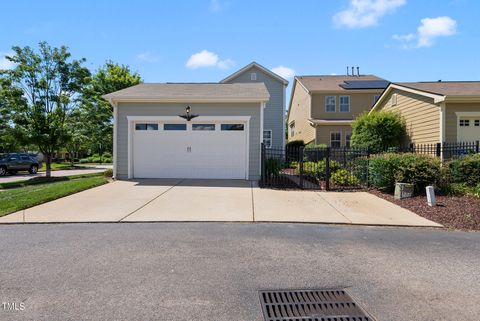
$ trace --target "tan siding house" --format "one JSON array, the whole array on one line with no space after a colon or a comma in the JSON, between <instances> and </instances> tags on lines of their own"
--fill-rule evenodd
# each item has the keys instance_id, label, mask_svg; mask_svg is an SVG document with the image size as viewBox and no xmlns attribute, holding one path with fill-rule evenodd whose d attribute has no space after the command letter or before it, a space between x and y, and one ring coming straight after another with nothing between
<instances>
[{"instance_id":1,"label":"tan siding house","mask_svg":"<svg viewBox=\"0 0 480 321\"><path fill-rule=\"evenodd\" d=\"M480 82L420 82L418 83L402 83L390 84L370 112L389 110L398 112L405 119L407 130L407 142L418 144L429 144L443 142L474 142L480 140Z\"/></svg>"},{"instance_id":2,"label":"tan siding house","mask_svg":"<svg viewBox=\"0 0 480 321\"><path fill-rule=\"evenodd\" d=\"M319 76L295 76L288 112L288 141L302 140L306 143L324 144L330 146L340 147L349 145L351 133L351 123L358 115L369 110L389 83L385 80L372 75L342 76L321 75Z\"/></svg>"}]
</instances>

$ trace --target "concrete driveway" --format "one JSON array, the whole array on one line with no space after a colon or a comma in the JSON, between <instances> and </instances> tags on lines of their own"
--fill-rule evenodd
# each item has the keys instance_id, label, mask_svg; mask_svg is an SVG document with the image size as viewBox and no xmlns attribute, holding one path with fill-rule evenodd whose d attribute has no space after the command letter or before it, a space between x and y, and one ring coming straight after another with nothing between
<instances>
[{"instance_id":1,"label":"concrete driveway","mask_svg":"<svg viewBox=\"0 0 480 321\"><path fill-rule=\"evenodd\" d=\"M192 180L170 179L144 179L140 180L117 181L18 212L0 218L0 223L86 222L127 222L208 221L241 222L298 222L377 225L416 226L424 226L437 227L441 226L398 206L365 192L329 192L283 191L258 188L255 183L241 180Z\"/></svg>"}]
</instances>

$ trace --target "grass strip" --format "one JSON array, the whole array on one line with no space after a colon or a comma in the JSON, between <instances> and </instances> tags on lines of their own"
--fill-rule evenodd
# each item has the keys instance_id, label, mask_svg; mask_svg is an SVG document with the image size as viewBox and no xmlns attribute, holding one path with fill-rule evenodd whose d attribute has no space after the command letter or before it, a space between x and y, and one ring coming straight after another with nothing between
<instances>
[{"instance_id":1,"label":"grass strip","mask_svg":"<svg viewBox=\"0 0 480 321\"><path fill-rule=\"evenodd\" d=\"M48 183L30 185L0 192L0 217L5 215L50 201L107 183L108 181L104 176L96 176L71 179L60 181L46 182Z\"/></svg>"}]
</instances>

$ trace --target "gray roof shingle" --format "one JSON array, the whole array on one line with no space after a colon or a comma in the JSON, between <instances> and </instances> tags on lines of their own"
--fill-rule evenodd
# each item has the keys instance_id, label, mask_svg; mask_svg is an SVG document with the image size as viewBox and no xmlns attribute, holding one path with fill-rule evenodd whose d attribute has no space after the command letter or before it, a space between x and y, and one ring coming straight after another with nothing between
<instances>
[{"instance_id":1,"label":"gray roof shingle","mask_svg":"<svg viewBox=\"0 0 480 321\"><path fill-rule=\"evenodd\" d=\"M395 84L406 87L444 96L471 96L480 95L480 81L438 81L436 82L409 82L395 83Z\"/></svg>"},{"instance_id":2,"label":"gray roof shingle","mask_svg":"<svg viewBox=\"0 0 480 321\"><path fill-rule=\"evenodd\" d=\"M210 99L220 101L223 99L228 100L253 100L264 101L268 100L270 96L266 87L263 83L239 83L231 84L209 83L144 83L126 88L103 96L104 99L110 99L117 100L126 99L130 100L139 99L160 100L164 99L193 100L197 99L202 100L206 100Z\"/></svg>"}]
</instances>

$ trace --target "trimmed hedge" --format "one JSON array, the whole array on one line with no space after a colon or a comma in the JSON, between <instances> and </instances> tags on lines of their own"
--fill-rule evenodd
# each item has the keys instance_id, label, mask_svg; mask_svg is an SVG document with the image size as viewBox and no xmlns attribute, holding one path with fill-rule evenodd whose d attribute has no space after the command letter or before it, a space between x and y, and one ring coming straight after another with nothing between
<instances>
[{"instance_id":1,"label":"trimmed hedge","mask_svg":"<svg viewBox=\"0 0 480 321\"><path fill-rule=\"evenodd\" d=\"M401 154L393 153L389 153L374 156L370 159L369 166L369 180L371 185L379 189L392 192L396 182L413 183L416 192L423 192L426 186L434 184L439 180L441 172L440 160L434 157L427 155L408 153Z\"/></svg>"},{"instance_id":2,"label":"trimmed hedge","mask_svg":"<svg viewBox=\"0 0 480 321\"><path fill-rule=\"evenodd\" d=\"M451 161L448 165L452 181L456 183L464 183L471 187L475 187L480 181L480 154L472 154Z\"/></svg>"}]
</instances>

